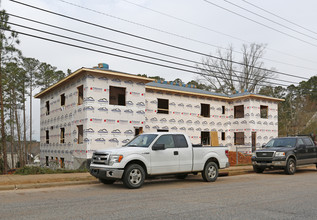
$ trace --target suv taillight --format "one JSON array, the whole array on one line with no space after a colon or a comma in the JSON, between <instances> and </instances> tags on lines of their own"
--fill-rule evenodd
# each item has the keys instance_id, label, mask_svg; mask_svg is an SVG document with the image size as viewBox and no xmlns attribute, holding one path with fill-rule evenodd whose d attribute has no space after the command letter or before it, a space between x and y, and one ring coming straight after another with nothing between
<instances>
[{"instance_id":1,"label":"suv taillight","mask_svg":"<svg viewBox=\"0 0 317 220\"><path fill-rule=\"evenodd\" d=\"M228 158L229 156L229 151L227 150L225 150L225 153Z\"/></svg>"}]
</instances>

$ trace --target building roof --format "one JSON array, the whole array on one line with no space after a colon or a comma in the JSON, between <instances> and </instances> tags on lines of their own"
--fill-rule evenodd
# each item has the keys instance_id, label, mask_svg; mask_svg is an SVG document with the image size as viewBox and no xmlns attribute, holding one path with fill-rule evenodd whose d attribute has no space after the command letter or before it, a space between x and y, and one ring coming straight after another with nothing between
<instances>
[{"instance_id":1,"label":"building roof","mask_svg":"<svg viewBox=\"0 0 317 220\"><path fill-rule=\"evenodd\" d=\"M230 101L230 100L234 100L236 99L249 97L266 99L274 101L284 101L284 99L275 98L267 96L251 93L247 92L234 94L229 95L220 93L216 93L195 88L186 87L182 86L167 84L169 83L163 83L151 82L146 84L146 88L149 89L165 91L171 92L180 93L191 95L203 96L206 97L222 99Z\"/></svg>"},{"instance_id":2,"label":"building roof","mask_svg":"<svg viewBox=\"0 0 317 220\"><path fill-rule=\"evenodd\" d=\"M166 82L161 81L160 83L154 82L153 83L154 79L149 78L127 73L101 68L96 67L94 68L86 68L82 67L68 76L61 80L55 84L44 90L34 96L36 98L40 98L44 95L50 91L63 84L67 82L76 76L84 72L98 73L102 74L139 80L146 83L146 89L149 89L165 91L184 94L201 96L203 97L216 98L229 101L241 98L250 97L266 99L274 101L284 101L284 99L280 99L262 95L255 94L247 92L234 94L230 95L220 93L216 93L195 88L188 87L181 85L172 85Z\"/></svg>"},{"instance_id":3,"label":"building roof","mask_svg":"<svg viewBox=\"0 0 317 220\"><path fill-rule=\"evenodd\" d=\"M40 98L45 94L59 86L67 82L78 75L84 72L98 73L102 74L115 76L120 77L128 78L130 79L134 79L142 81L146 83L149 82L151 82L155 79L151 79L146 77L139 76L132 74L115 71L107 69L99 68L86 68L82 67L58 82L46 89L42 91L34 96L36 98Z\"/></svg>"}]
</instances>

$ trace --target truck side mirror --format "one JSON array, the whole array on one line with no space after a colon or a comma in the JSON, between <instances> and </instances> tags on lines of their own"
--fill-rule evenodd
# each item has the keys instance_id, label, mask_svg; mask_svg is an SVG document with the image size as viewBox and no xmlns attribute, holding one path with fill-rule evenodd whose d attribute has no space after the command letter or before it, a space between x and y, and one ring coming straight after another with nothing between
<instances>
[{"instance_id":1,"label":"truck side mirror","mask_svg":"<svg viewBox=\"0 0 317 220\"><path fill-rule=\"evenodd\" d=\"M265 148L266 145L264 144L263 143L262 148Z\"/></svg>"},{"instance_id":2,"label":"truck side mirror","mask_svg":"<svg viewBox=\"0 0 317 220\"><path fill-rule=\"evenodd\" d=\"M152 150L165 150L165 144L155 144L152 146Z\"/></svg>"}]
</instances>

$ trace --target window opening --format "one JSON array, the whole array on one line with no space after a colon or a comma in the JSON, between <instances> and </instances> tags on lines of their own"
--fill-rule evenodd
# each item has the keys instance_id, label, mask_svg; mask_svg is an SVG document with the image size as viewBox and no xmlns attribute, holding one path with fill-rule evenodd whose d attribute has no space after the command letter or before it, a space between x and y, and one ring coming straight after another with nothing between
<instances>
[{"instance_id":1,"label":"window opening","mask_svg":"<svg viewBox=\"0 0 317 220\"><path fill-rule=\"evenodd\" d=\"M234 132L234 144L237 145L244 145L244 132Z\"/></svg>"},{"instance_id":2,"label":"window opening","mask_svg":"<svg viewBox=\"0 0 317 220\"><path fill-rule=\"evenodd\" d=\"M205 104L201 103L201 116L206 117L210 117L210 104Z\"/></svg>"},{"instance_id":3,"label":"window opening","mask_svg":"<svg viewBox=\"0 0 317 220\"><path fill-rule=\"evenodd\" d=\"M118 105L125 106L126 104L126 88L125 88L110 86L109 98L110 102L108 102L112 105Z\"/></svg>"},{"instance_id":4,"label":"window opening","mask_svg":"<svg viewBox=\"0 0 317 220\"><path fill-rule=\"evenodd\" d=\"M49 156L46 156L46 164L45 162L46 166L49 166Z\"/></svg>"},{"instance_id":5,"label":"window opening","mask_svg":"<svg viewBox=\"0 0 317 220\"><path fill-rule=\"evenodd\" d=\"M46 130L46 144L49 144L49 130Z\"/></svg>"},{"instance_id":6,"label":"window opening","mask_svg":"<svg viewBox=\"0 0 317 220\"><path fill-rule=\"evenodd\" d=\"M49 115L50 113L50 106L49 101L46 101L46 106L45 104L46 108L46 115Z\"/></svg>"},{"instance_id":7,"label":"window opening","mask_svg":"<svg viewBox=\"0 0 317 220\"><path fill-rule=\"evenodd\" d=\"M60 143L65 143L65 128L60 128Z\"/></svg>"},{"instance_id":8,"label":"window opening","mask_svg":"<svg viewBox=\"0 0 317 220\"><path fill-rule=\"evenodd\" d=\"M260 112L261 118L268 118L268 106L265 106L261 105L260 108Z\"/></svg>"},{"instance_id":9,"label":"window opening","mask_svg":"<svg viewBox=\"0 0 317 220\"><path fill-rule=\"evenodd\" d=\"M208 132L202 131L201 134L201 144L204 145L210 145L210 132Z\"/></svg>"},{"instance_id":10,"label":"window opening","mask_svg":"<svg viewBox=\"0 0 317 220\"><path fill-rule=\"evenodd\" d=\"M238 106L234 106L234 118L244 118L244 105L240 105Z\"/></svg>"},{"instance_id":11,"label":"window opening","mask_svg":"<svg viewBox=\"0 0 317 220\"><path fill-rule=\"evenodd\" d=\"M65 106L65 94L61 94L60 98L61 100L61 106Z\"/></svg>"},{"instance_id":12,"label":"window opening","mask_svg":"<svg viewBox=\"0 0 317 220\"><path fill-rule=\"evenodd\" d=\"M225 140L225 132L222 132L221 135L221 140Z\"/></svg>"},{"instance_id":13,"label":"window opening","mask_svg":"<svg viewBox=\"0 0 317 220\"><path fill-rule=\"evenodd\" d=\"M225 106L222 106L222 114L225 114Z\"/></svg>"},{"instance_id":14,"label":"window opening","mask_svg":"<svg viewBox=\"0 0 317 220\"><path fill-rule=\"evenodd\" d=\"M77 86L78 96L78 105L82 105L83 103L83 85L82 85L78 87Z\"/></svg>"},{"instance_id":15,"label":"window opening","mask_svg":"<svg viewBox=\"0 0 317 220\"><path fill-rule=\"evenodd\" d=\"M83 143L83 125L79 125L77 126L78 132L78 142L76 143L81 144Z\"/></svg>"},{"instance_id":16,"label":"window opening","mask_svg":"<svg viewBox=\"0 0 317 220\"><path fill-rule=\"evenodd\" d=\"M167 99L158 99L157 113L165 114L169 114L169 100Z\"/></svg>"}]
</instances>

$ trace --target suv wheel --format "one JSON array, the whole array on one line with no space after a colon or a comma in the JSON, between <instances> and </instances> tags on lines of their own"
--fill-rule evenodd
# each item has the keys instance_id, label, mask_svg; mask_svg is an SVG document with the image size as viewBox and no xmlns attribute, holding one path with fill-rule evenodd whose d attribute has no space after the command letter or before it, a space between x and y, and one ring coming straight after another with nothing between
<instances>
[{"instance_id":1,"label":"suv wheel","mask_svg":"<svg viewBox=\"0 0 317 220\"><path fill-rule=\"evenodd\" d=\"M127 167L124 172L123 177L123 182L126 187L132 189L140 188L142 186L145 179L145 172L142 166L141 166L137 164L132 164L128 166Z\"/></svg>"},{"instance_id":2,"label":"suv wheel","mask_svg":"<svg viewBox=\"0 0 317 220\"><path fill-rule=\"evenodd\" d=\"M296 163L294 159L293 158L289 158L291 159L288 159L285 169L285 173L289 175L293 175L296 171Z\"/></svg>"}]
</instances>

